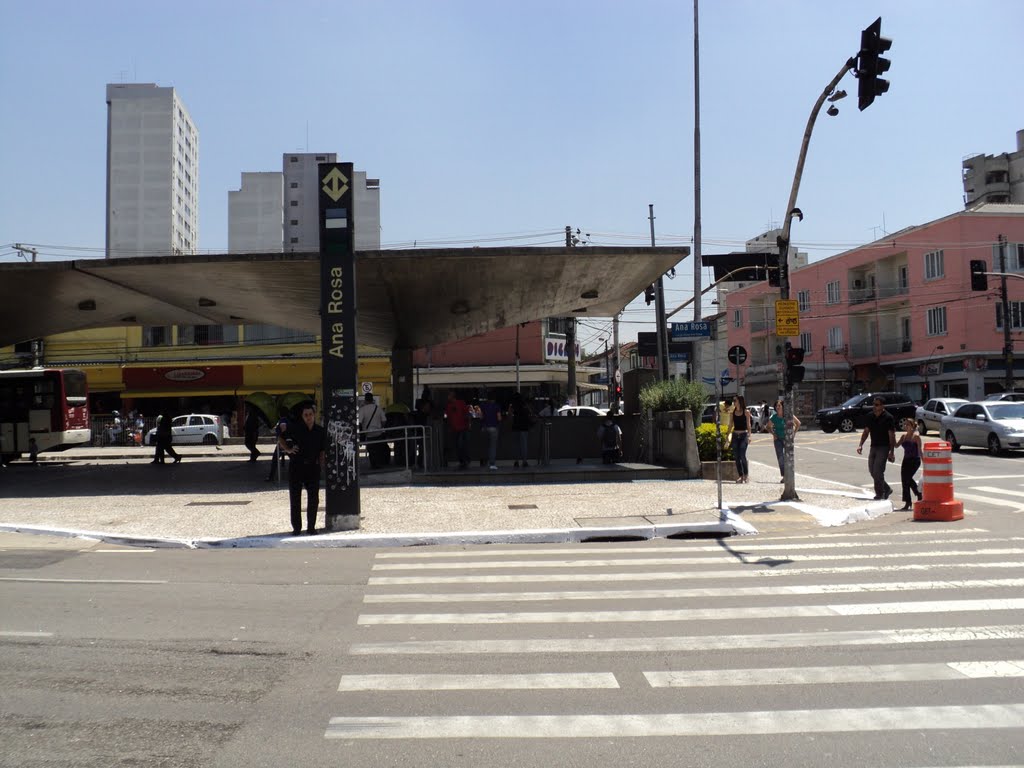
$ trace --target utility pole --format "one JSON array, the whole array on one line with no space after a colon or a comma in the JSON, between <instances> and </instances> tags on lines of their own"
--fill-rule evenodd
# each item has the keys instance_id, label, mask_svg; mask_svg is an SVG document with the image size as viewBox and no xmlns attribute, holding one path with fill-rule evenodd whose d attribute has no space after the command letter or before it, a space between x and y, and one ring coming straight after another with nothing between
<instances>
[{"instance_id":1,"label":"utility pole","mask_svg":"<svg viewBox=\"0 0 1024 768\"><path fill-rule=\"evenodd\" d=\"M695 101L694 122L694 234L693 263L694 278L693 287L694 304L693 317L694 322L698 322L702 319L701 296L702 231L701 226L701 155L700 132L700 88L699 65L699 25L698 0L694 0L694 97ZM692 347L692 359L690 365L691 381L701 382L701 352L702 346L700 342L693 342Z\"/></svg>"},{"instance_id":2,"label":"utility pole","mask_svg":"<svg viewBox=\"0 0 1024 768\"><path fill-rule=\"evenodd\" d=\"M24 253L31 253L31 262L36 262L38 253L37 249L21 245L20 243L16 243L12 246L14 250L18 250L20 255L28 260Z\"/></svg>"},{"instance_id":3,"label":"utility pole","mask_svg":"<svg viewBox=\"0 0 1024 768\"><path fill-rule=\"evenodd\" d=\"M567 385L569 398L572 404L577 404L576 359L575 351L576 335L576 316L567 317L566 332L566 350L568 359L567 366L567 374L568 378ZM566 241L566 247L571 248L575 246L572 234L572 227L567 225L565 229Z\"/></svg>"},{"instance_id":4,"label":"utility pole","mask_svg":"<svg viewBox=\"0 0 1024 768\"><path fill-rule=\"evenodd\" d=\"M657 345L657 357L658 377L659 381L668 381L668 363L667 330L665 322L665 306L663 280L663 275L660 275L655 284L656 341ZM653 204L649 204L649 217L652 249L655 246L655 237Z\"/></svg>"},{"instance_id":5,"label":"utility pole","mask_svg":"<svg viewBox=\"0 0 1024 768\"><path fill-rule=\"evenodd\" d=\"M1001 298L1004 338L1004 365L1005 369L1004 380L1005 391L1009 392L1013 390L1014 373L1013 354L1013 342L1011 334L1011 316L1009 310L1007 279L1007 266L1006 262L1007 240L1005 235L1000 234L998 240L1000 247L1000 262Z\"/></svg>"},{"instance_id":6,"label":"utility pole","mask_svg":"<svg viewBox=\"0 0 1024 768\"><path fill-rule=\"evenodd\" d=\"M619 321L620 315L617 313L613 319L613 333L614 355L614 371L617 375L621 369L620 366L620 352L619 329Z\"/></svg>"}]
</instances>

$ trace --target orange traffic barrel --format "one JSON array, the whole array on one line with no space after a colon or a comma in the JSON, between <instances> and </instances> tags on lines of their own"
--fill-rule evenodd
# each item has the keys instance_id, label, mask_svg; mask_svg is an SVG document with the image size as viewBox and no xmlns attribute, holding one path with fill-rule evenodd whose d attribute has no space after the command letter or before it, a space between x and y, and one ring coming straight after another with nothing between
<instances>
[{"instance_id":1,"label":"orange traffic barrel","mask_svg":"<svg viewBox=\"0 0 1024 768\"><path fill-rule=\"evenodd\" d=\"M954 499L953 490L953 464L951 443L944 441L935 441L922 444L923 479L921 484L923 499L914 503L914 520L951 521L963 519L963 503Z\"/></svg>"}]
</instances>

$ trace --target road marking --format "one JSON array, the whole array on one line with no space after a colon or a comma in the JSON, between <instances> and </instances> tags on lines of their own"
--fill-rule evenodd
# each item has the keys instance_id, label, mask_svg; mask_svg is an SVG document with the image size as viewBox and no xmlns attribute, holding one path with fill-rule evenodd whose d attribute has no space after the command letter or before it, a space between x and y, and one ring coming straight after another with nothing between
<instances>
[{"instance_id":1,"label":"road marking","mask_svg":"<svg viewBox=\"0 0 1024 768\"><path fill-rule=\"evenodd\" d=\"M350 655L456 655L582 653L660 653L694 651L705 653L719 649L735 650L744 649L895 645L926 643L970 642L989 640L1024 639L1024 625L1000 625L906 629L860 630L733 635L660 636L656 637L454 640L409 641L352 644L348 650Z\"/></svg>"},{"instance_id":2,"label":"road marking","mask_svg":"<svg viewBox=\"0 0 1024 768\"><path fill-rule=\"evenodd\" d=\"M424 570L440 570L518 568L528 569L541 568L557 569L568 568L600 568L624 566L677 565L684 564L719 564L724 560L735 561L734 555L724 553L719 557L665 557L616 559L528 560L494 562L490 561L443 563L399 563L373 564L372 571ZM889 553L839 554L828 552L817 555L779 554L773 561L784 560L788 562L822 560L905 559L909 557L926 558L965 556L1019 555L1024 554L1024 548L991 548L989 549L916 552L912 554L900 552ZM757 564L757 561L744 561L745 564Z\"/></svg>"},{"instance_id":3,"label":"road marking","mask_svg":"<svg viewBox=\"0 0 1024 768\"><path fill-rule=\"evenodd\" d=\"M86 549L80 551L87 553L151 553L157 551L152 548L132 548L130 549Z\"/></svg>"},{"instance_id":4,"label":"road marking","mask_svg":"<svg viewBox=\"0 0 1024 768\"><path fill-rule=\"evenodd\" d=\"M584 689L615 689L620 687L613 673L542 673L538 674L401 674L343 675L338 691L483 690Z\"/></svg>"},{"instance_id":5,"label":"road marking","mask_svg":"<svg viewBox=\"0 0 1024 768\"><path fill-rule=\"evenodd\" d=\"M1024 491L1017 491L990 486L970 486L968 490L977 491L984 493L992 493L1017 497L1024 497Z\"/></svg>"},{"instance_id":6,"label":"road marking","mask_svg":"<svg viewBox=\"0 0 1024 768\"><path fill-rule=\"evenodd\" d=\"M614 582L711 579L720 580L738 578L784 577L823 574L844 575L867 572L871 573L917 571L933 571L938 568L1007 569L1018 570L1024 568L1024 563L1017 561L940 564L935 563L798 568L779 570L764 568L755 570L715 569L703 571L609 572L589 574L558 574L556 578L549 574L496 574L435 576L369 577L368 586L443 584L476 584L549 582L555 580L562 582Z\"/></svg>"},{"instance_id":7,"label":"road marking","mask_svg":"<svg viewBox=\"0 0 1024 768\"><path fill-rule=\"evenodd\" d=\"M877 707L837 709L660 714L578 715L362 717L332 717L324 736L328 739L547 738L619 738L665 736L722 736L812 733L902 731L963 729L1019 729L1024 721L1024 703L969 706Z\"/></svg>"},{"instance_id":8,"label":"road marking","mask_svg":"<svg viewBox=\"0 0 1024 768\"><path fill-rule=\"evenodd\" d=\"M843 584L787 585L756 587L732 587L642 590L578 590L523 592L461 593L406 593L366 594L363 599L366 604L397 603L515 602L529 602L575 600L622 600L783 595L802 595L937 590L1024 586L1024 578L984 580L891 582Z\"/></svg>"},{"instance_id":9,"label":"road marking","mask_svg":"<svg viewBox=\"0 0 1024 768\"><path fill-rule=\"evenodd\" d=\"M562 611L457 613L361 614L356 621L360 625L399 625L540 624L617 623L786 618L885 615L1010 610L1024 609L1024 598L988 599L821 605L774 606L624 611Z\"/></svg>"},{"instance_id":10,"label":"road marking","mask_svg":"<svg viewBox=\"0 0 1024 768\"><path fill-rule=\"evenodd\" d=\"M581 549L564 548L552 549L539 548L531 550L517 549L502 549L475 551L405 552L377 553L375 560L449 560L475 558L521 557L525 555L535 555L539 557L558 555L573 555L584 558L594 555L611 554L652 554L652 547L601 547ZM891 538L882 540L849 542L821 541L786 544L787 549L832 549L892 546ZM950 542L949 536L911 542L916 546L932 544L940 545L953 543L959 545L967 543L1015 542L1024 541L1024 537L1015 536L984 537ZM744 542L739 545L728 545L728 549L739 549L743 551L766 550L779 550L779 544L772 542ZM712 552L723 553L723 544L690 546L669 549L668 552L679 553ZM935 535L930 531L920 531L913 533ZM976 529L980 532L988 532L981 529Z\"/></svg>"},{"instance_id":11,"label":"road marking","mask_svg":"<svg viewBox=\"0 0 1024 768\"><path fill-rule=\"evenodd\" d=\"M643 673L652 688L660 688L812 684L902 682L1017 677L1024 677L1024 661L1018 660L1001 661L961 661L945 663L920 663L916 664L734 669L708 669L677 671L652 671Z\"/></svg>"},{"instance_id":12,"label":"road marking","mask_svg":"<svg viewBox=\"0 0 1024 768\"><path fill-rule=\"evenodd\" d=\"M130 580L108 579L69 579L47 578L7 577L0 577L0 581L9 582L61 583L86 584L166 584L170 582L164 580Z\"/></svg>"},{"instance_id":13,"label":"road marking","mask_svg":"<svg viewBox=\"0 0 1024 768\"><path fill-rule=\"evenodd\" d=\"M987 496L981 496L967 493L955 492L954 499L963 502L971 502L982 503L991 505L1016 509L1020 509L1024 504L1020 502L1016 502L1004 499Z\"/></svg>"},{"instance_id":14,"label":"road marking","mask_svg":"<svg viewBox=\"0 0 1024 768\"><path fill-rule=\"evenodd\" d=\"M53 633L49 632L31 631L10 631L0 630L0 637L53 637Z\"/></svg>"}]
</instances>

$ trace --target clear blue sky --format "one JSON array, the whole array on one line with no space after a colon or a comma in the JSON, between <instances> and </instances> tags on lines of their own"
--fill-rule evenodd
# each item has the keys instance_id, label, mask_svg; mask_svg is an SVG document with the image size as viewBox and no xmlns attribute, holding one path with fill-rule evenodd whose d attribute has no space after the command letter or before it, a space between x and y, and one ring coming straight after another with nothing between
<instances>
[{"instance_id":1,"label":"clear blue sky","mask_svg":"<svg viewBox=\"0 0 1024 768\"><path fill-rule=\"evenodd\" d=\"M685 0L518 0L514 3L452 0L233 2L1 2L0 93L5 114L0 129L0 260L13 261L12 242L43 244L44 259L100 255L104 242L106 83L149 82L177 88L200 134L200 249L220 252L227 247L227 192L239 188L242 171L280 170L282 152L332 151L381 181L382 244L387 247L454 241L497 245L496 236L527 235L522 244L560 244L565 224L588 231L593 245L643 245L649 243L648 203L654 203L659 244L690 244L693 230L693 6ZM820 90L859 47L859 31L881 15L884 35L892 39L891 90L862 114L856 107L856 82L851 74L841 84L850 94L837 118L820 116L797 203L807 218L794 226L794 244L819 259L892 231L947 215L962 207L961 160L970 154L1011 152L1024 117L1020 38L1024 20L1022 0L704 0L700 9L703 251L725 253L780 221L807 117ZM692 265L686 260L666 289L670 309L692 295ZM627 321L647 317L642 300L630 306ZM606 324L592 321L580 338L592 341ZM635 336L636 324L624 326L624 339Z\"/></svg>"}]
</instances>

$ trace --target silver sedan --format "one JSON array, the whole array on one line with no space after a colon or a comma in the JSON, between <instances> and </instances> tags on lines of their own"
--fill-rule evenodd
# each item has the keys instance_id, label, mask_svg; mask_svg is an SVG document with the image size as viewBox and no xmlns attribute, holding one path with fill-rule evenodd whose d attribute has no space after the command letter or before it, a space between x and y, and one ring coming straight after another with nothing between
<instances>
[{"instance_id":1,"label":"silver sedan","mask_svg":"<svg viewBox=\"0 0 1024 768\"><path fill-rule=\"evenodd\" d=\"M965 404L958 408L954 414L943 417L941 423L943 436L955 452L963 446L985 447L993 455L999 455L1003 450L1024 448L1024 403L1003 401L985 401Z\"/></svg>"},{"instance_id":2,"label":"silver sedan","mask_svg":"<svg viewBox=\"0 0 1024 768\"><path fill-rule=\"evenodd\" d=\"M929 429L941 433L941 420L943 416L951 415L962 405L968 403L966 399L950 398L934 398L929 400L924 404L916 409L916 419L921 436L927 435Z\"/></svg>"}]
</instances>

